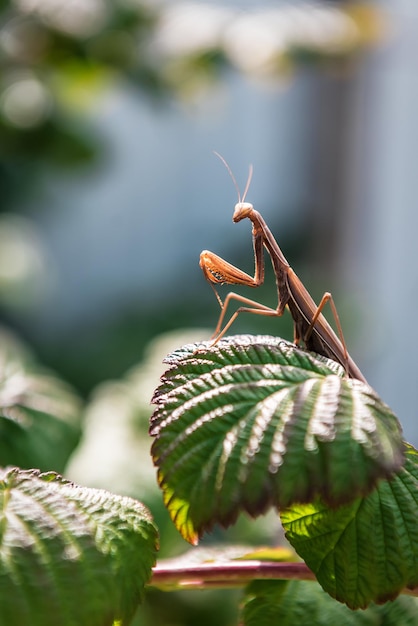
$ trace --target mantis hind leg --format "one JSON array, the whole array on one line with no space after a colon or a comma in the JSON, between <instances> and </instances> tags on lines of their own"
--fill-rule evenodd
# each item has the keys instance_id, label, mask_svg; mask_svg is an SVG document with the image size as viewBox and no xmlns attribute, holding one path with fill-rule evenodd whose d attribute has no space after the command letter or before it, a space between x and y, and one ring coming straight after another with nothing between
<instances>
[{"instance_id":1,"label":"mantis hind leg","mask_svg":"<svg viewBox=\"0 0 418 626\"><path fill-rule=\"evenodd\" d=\"M343 350L344 358L344 364L347 374L349 371L349 359L348 352L342 328L337 309L332 296L331 292L325 292L322 297L320 302L314 314L307 330L303 338L304 342L308 341L311 335L315 325L326 303L329 302L331 309L337 328L338 333Z\"/></svg>"}]
</instances>

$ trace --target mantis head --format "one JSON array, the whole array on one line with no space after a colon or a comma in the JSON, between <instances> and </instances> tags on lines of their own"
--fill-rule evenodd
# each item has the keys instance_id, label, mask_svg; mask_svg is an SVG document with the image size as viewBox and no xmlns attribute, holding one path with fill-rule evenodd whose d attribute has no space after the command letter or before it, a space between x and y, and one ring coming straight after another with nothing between
<instances>
[{"instance_id":1,"label":"mantis head","mask_svg":"<svg viewBox=\"0 0 418 626\"><path fill-rule=\"evenodd\" d=\"M233 217L233 222L236 223L247 217L249 217L254 210L253 205L247 202L243 202L239 201L235 206Z\"/></svg>"}]
</instances>

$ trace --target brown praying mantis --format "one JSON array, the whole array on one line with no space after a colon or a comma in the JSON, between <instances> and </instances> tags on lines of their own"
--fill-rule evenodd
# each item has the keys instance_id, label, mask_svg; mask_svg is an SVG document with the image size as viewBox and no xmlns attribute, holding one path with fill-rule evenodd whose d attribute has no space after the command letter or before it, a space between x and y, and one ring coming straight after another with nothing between
<instances>
[{"instance_id":1,"label":"brown praying mantis","mask_svg":"<svg viewBox=\"0 0 418 626\"><path fill-rule=\"evenodd\" d=\"M215 153L225 165L233 181L238 193L238 202L235 206L232 222L237 223L246 218L252 222L252 232L255 266L254 277L251 276L212 252L205 250L200 254L200 265L206 278L212 286L221 308L221 313L213 336L215 344L223 337L240 313L247 312L260 315L277 317L282 316L287 306L293 319L294 325L294 342L297 346L302 341L306 349L337 361L344 367L348 376L362 381L367 382L360 370L348 353L336 307L331 294L326 292L317 306L300 279L292 269L260 213L254 209L252 204L245 201L252 176L252 165L250 169L245 189L242 199L234 176L229 166L220 154ZM278 303L276 308L272 308L233 292L228 293L223 302L214 285L230 284L257 287L263 283L265 270L264 259L264 247L269 254L275 275L278 295ZM328 301L330 304L340 338L336 334L323 315L322 310ZM243 304L232 315L227 323L223 325L228 306L233 300Z\"/></svg>"}]
</instances>

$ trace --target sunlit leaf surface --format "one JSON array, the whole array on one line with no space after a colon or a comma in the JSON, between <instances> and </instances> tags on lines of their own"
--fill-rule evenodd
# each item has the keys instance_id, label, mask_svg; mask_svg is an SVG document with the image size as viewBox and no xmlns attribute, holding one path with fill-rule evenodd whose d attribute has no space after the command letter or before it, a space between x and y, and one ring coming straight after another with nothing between
<instances>
[{"instance_id":1,"label":"sunlit leaf surface","mask_svg":"<svg viewBox=\"0 0 418 626\"><path fill-rule=\"evenodd\" d=\"M72 626L76 624L92 626L111 626L117 619L122 624L130 617L137 606L155 560L157 534L149 513L146 508L137 501L101 490L83 488L63 479L55 473L40 474L36 471L21 471L15 468L3 471L0 477L0 524L0 623L9 626Z\"/></svg>"},{"instance_id":2,"label":"sunlit leaf surface","mask_svg":"<svg viewBox=\"0 0 418 626\"><path fill-rule=\"evenodd\" d=\"M168 357L169 368L153 398L157 407L151 420L150 434L155 437L152 453L166 505L176 526L187 540L193 542L216 523L226 526L234 522L240 512L245 511L255 516L272 506L284 507L294 502L308 502L318 495L333 505L349 501L371 490L378 478L392 475L403 463L403 446L399 424L395 416L367 384L345 377L343 369L336 363L322 357L318 358L278 338L263 336L234 336L213 345L205 343L186 346Z\"/></svg>"}]
</instances>

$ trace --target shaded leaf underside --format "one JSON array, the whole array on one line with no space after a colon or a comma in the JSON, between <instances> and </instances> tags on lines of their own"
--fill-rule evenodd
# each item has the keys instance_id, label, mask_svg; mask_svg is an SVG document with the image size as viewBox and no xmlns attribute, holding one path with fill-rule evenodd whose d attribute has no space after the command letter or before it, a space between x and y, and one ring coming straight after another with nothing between
<instances>
[{"instance_id":1,"label":"shaded leaf underside","mask_svg":"<svg viewBox=\"0 0 418 626\"><path fill-rule=\"evenodd\" d=\"M313 572L324 589L335 598L353 608L363 608L372 601L383 602L397 596L404 587L416 587L418 583L418 531L417 518L418 496L418 452L408 445L405 465L392 480L382 480L373 492L335 510L331 509L319 501L304 505L294 505L280 514L287 538Z\"/></svg>"},{"instance_id":2,"label":"shaded leaf underside","mask_svg":"<svg viewBox=\"0 0 418 626\"><path fill-rule=\"evenodd\" d=\"M285 626L304 625L308 624L312 626L375 626L379 625L392 626L418 626L418 598L400 597L397 601L380 606L373 605L363 611L353 611L331 599L318 585L312 582L298 581L254 581L246 588L242 610L242 622L244 626L271 626L276 625Z\"/></svg>"}]
</instances>

